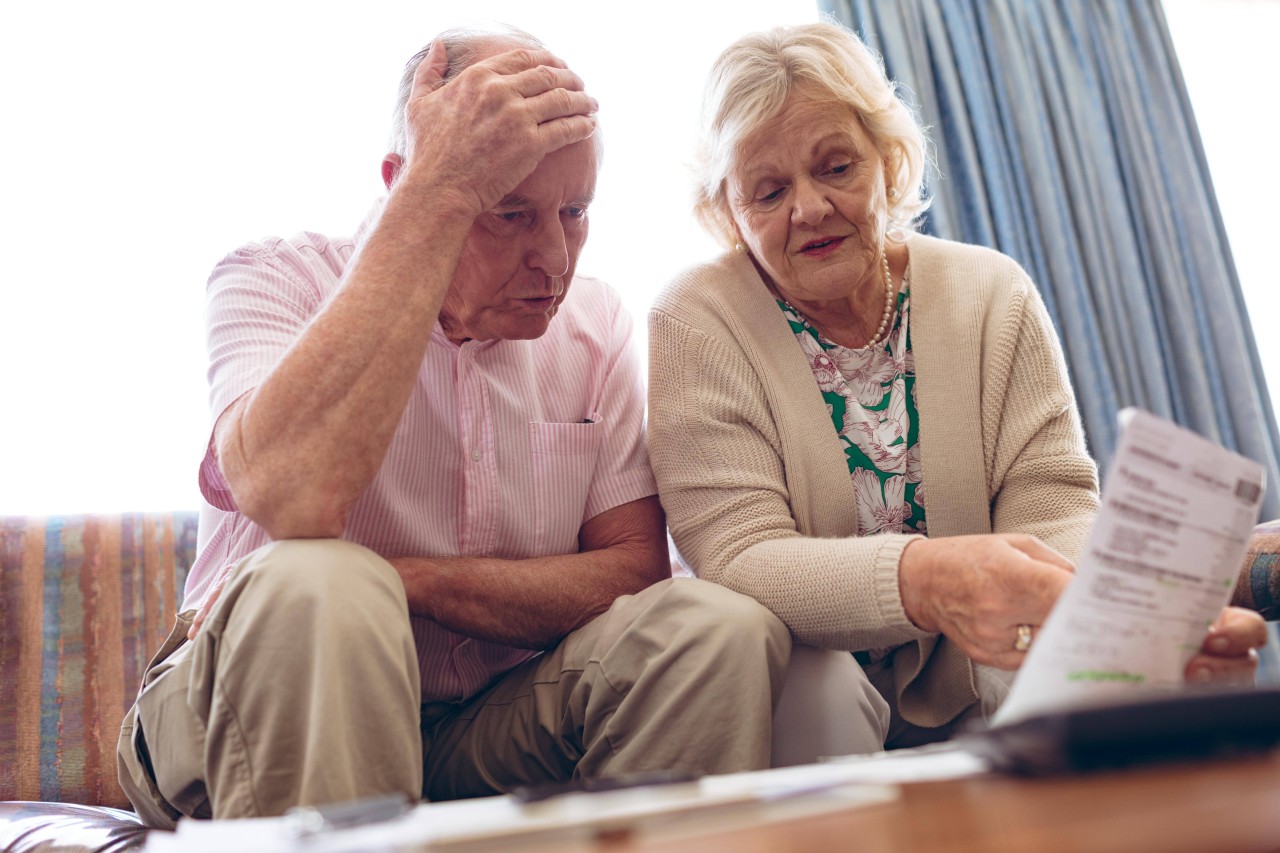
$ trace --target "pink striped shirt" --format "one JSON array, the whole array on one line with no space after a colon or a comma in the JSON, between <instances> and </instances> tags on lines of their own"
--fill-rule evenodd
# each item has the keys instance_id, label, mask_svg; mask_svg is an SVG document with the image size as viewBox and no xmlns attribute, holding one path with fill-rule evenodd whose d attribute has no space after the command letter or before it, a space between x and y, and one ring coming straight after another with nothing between
<instances>
[{"instance_id":1,"label":"pink striped shirt","mask_svg":"<svg viewBox=\"0 0 1280 853\"><path fill-rule=\"evenodd\" d=\"M379 473L352 509L344 536L385 556L486 556L515 559L577 552L581 524L607 509L657 493L644 442L644 394L630 318L615 292L598 280L577 276L547 333L537 340L451 343L436 324L413 391ZM218 264L209 280L207 314L211 414L215 419L232 402L261 382L336 288L376 210L354 238L332 239L306 232L287 241L275 238L240 248ZM422 701L458 701L479 691L497 676L536 653L454 634L427 619L411 618L422 675ZM199 473L204 500L199 529L199 554L186 582L184 607L197 607L216 577L271 538L238 510L221 471L211 442Z\"/></svg>"}]
</instances>

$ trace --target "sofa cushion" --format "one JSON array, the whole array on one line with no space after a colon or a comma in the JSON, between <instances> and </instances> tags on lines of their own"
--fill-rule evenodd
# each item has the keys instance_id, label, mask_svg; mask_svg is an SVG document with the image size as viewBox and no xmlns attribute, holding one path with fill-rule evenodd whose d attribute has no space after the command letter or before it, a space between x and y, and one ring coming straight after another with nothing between
<instances>
[{"instance_id":1,"label":"sofa cushion","mask_svg":"<svg viewBox=\"0 0 1280 853\"><path fill-rule=\"evenodd\" d=\"M169 631L178 608L185 578L196 552L196 512L96 516L0 517L0 800L39 800L130 807L117 783L115 751L120 721L132 701L144 667Z\"/></svg>"},{"instance_id":2,"label":"sofa cushion","mask_svg":"<svg viewBox=\"0 0 1280 853\"><path fill-rule=\"evenodd\" d=\"M1256 610L1267 620L1280 620L1280 519L1256 525L1235 589L1233 604Z\"/></svg>"}]
</instances>

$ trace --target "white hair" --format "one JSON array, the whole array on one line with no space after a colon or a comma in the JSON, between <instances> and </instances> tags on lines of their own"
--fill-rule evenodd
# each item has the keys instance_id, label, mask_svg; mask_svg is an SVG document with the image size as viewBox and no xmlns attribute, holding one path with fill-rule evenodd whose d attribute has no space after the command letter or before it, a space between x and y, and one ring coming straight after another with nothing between
<instances>
[{"instance_id":1,"label":"white hair","mask_svg":"<svg viewBox=\"0 0 1280 853\"><path fill-rule=\"evenodd\" d=\"M534 36L518 28L503 24L458 27L445 30L410 58L406 64L399 84L389 143L391 152L404 156L407 149L406 124L405 113L417 68L425 58L435 40L443 40L446 51L446 68L442 79L449 81L476 62L482 48L496 44L512 48L545 49L545 45Z\"/></svg>"},{"instance_id":2,"label":"white hair","mask_svg":"<svg viewBox=\"0 0 1280 853\"><path fill-rule=\"evenodd\" d=\"M483 25L464 26L447 29L411 57L406 64L399 83L389 142L390 151L403 157L407 151L406 110L417 68L425 58L435 40L443 41L446 52L446 68L442 79L447 82L475 63L483 48L497 45L509 49L520 48L546 50L545 44L530 33L510 25L495 23ZM603 140L598 118L593 138L598 169L603 163Z\"/></svg>"},{"instance_id":3,"label":"white hair","mask_svg":"<svg viewBox=\"0 0 1280 853\"><path fill-rule=\"evenodd\" d=\"M888 201L890 226L910 229L931 203L922 193L928 141L912 110L898 97L896 84L888 80L881 59L849 29L830 21L787 27L778 27L744 36L728 47L715 61L705 87L695 166L695 215L711 234L731 247L737 239L727 202L725 181L737 164L738 148L745 139L782 109L792 91L799 86L818 91L853 110L885 159L890 186L897 191Z\"/></svg>"}]
</instances>

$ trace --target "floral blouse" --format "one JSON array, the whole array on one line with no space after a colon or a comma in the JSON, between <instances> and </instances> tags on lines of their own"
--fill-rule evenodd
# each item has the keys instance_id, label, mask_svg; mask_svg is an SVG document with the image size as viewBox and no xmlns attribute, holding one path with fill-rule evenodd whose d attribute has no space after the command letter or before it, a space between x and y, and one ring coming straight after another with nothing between
<instances>
[{"instance_id":1,"label":"floral blouse","mask_svg":"<svg viewBox=\"0 0 1280 853\"><path fill-rule=\"evenodd\" d=\"M828 341L801 315L782 301L778 301L810 365L844 449L855 492L859 534L926 532L925 493L921 473L914 365L911 349L909 322L910 307L909 282L904 280L898 299L898 314L884 344L872 350L853 350Z\"/></svg>"}]
</instances>

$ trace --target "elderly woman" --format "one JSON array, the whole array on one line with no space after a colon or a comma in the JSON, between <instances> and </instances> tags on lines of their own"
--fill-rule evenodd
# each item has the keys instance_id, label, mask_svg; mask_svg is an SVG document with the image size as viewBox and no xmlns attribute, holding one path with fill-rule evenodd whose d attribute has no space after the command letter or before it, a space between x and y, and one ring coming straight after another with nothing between
<instances>
[{"instance_id":1,"label":"elderly woman","mask_svg":"<svg viewBox=\"0 0 1280 853\"><path fill-rule=\"evenodd\" d=\"M650 315L650 437L652 458L674 541L695 573L757 598L786 622L798 643L856 652L866 677L861 709L849 709L863 750L945 737L958 719L995 709L1038 626L1068 582L1098 505L1096 467L1088 455L1058 339L1034 286L1019 265L994 251L915 234L912 224L928 205L922 193L926 140L875 56L849 31L828 22L746 35L719 56L707 85L700 142L697 212L704 225L731 249L722 258L682 273L657 301ZM1251 679L1266 631L1258 615L1230 608L1187 670L1188 678Z\"/></svg>"}]
</instances>

